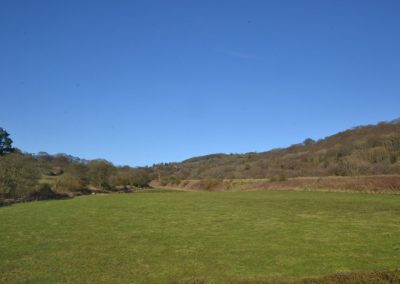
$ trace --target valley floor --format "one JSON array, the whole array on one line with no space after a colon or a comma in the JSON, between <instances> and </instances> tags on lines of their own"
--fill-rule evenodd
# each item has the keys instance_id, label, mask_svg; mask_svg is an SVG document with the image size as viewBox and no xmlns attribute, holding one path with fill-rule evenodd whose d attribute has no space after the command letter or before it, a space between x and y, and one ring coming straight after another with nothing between
<instances>
[{"instance_id":1,"label":"valley floor","mask_svg":"<svg viewBox=\"0 0 400 284\"><path fill-rule=\"evenodd\" d=\"M227 192L158 192L85 196L65 200L44 201L0 207L0 283L28 283L167 283L202 279L209 283L218 283L230 280L283 278L296 279L306 277L315 277L338 272L396 269L400 264L400 196L387 194L376 195L353 193L274 191Z\"/></svg>"}]
</instances>

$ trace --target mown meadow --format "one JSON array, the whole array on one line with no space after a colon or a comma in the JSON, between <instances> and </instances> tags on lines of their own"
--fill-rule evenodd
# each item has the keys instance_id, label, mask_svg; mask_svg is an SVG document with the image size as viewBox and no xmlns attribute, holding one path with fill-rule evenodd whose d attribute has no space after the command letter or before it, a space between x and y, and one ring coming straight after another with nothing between
<instances>
[{"instance_id":1,"label":"mown meadow","mask_svg":"<svg viewBox=\"0 0 400 284\"><path fill-rule=\"evenodd\" d=\"M14 205L0 208L0 282L11 283L66 283L165 283L190 281L200 279L212 284L235 280L270 279L297 279L305 277L317 277L337 272L395 269L400 266L400 195L325 192L265 191L237 192L194 192L150 191L141 193L85 196L62 200L42 201Z\"/></svg>"}]
</instances>

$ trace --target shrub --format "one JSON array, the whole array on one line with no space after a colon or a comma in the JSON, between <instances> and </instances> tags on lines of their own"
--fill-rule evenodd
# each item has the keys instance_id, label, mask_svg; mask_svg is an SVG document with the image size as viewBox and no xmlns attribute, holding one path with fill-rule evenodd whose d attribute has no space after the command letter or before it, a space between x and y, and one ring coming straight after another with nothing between
<instances>
[{"instance_id":1,"label":"shrub","mask_svg":"<svg viewBox=\"0 0 400 284\"><path fill-rule=\"evenodd\" d=\"M270 182L279 182L286 181L287 179L286 175L282 174L278 174L280 175L275 175L270 178Z\"/></svg>"},{"instance_id":2,"label":"shrub","mask_svg":"<svg viewBox=\"0 0 400 284\"><path fill-rule=\"evenodd\" d=\"M214 188L222 183L222 180L220 179L211 178L208 178L201 180L201 186L206 190L210 190Z\"/></svg>"},{"instance_id":3,"label":"shrub","mask_svg":"<svg viewBox=\"0 0 400 284\"><path fill-rule=\"evenodd\" d=\"M60 176L59 176L56 181L54 186L54 190L57 192L74 192L82 190L84 187L79 178L74 176L70 174L64 174Z\"/></svg>"},{"instance_id":4,"label":"shrub","mask_svg":"<svg viewBox=\"0 0 400 284\"><path fill-rule=\"evenodd\" d=\"M33 192L35 191L40 175L39 170L35 167L34 160L30 156L26 156L18 154L10 154L5 156L0 157L0 195L4 198L20 198L29 196Z\"/></svg>"},{"instance_id":5,"label":"shrub","mask_svg":"<svg viewBox=\"0 0 400 284\"><path fill-rule=\"evenodd\" d=\"M161 181L160 180L162 186L173 185L177 186L178 185L181 183L181 179L178 177L174 175L171 176L163 177L162 176Z\"/></svg>"}]
</instances>

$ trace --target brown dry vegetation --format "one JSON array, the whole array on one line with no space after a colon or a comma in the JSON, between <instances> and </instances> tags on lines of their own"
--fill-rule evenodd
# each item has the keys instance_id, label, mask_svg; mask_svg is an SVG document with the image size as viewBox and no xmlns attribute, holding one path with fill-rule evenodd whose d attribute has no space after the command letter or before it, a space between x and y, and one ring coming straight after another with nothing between
<instances>
[{"instance_id":1,"label":"brown dry vegetation","mask_svg":"<svg viewBox=\"0 0 400 284\"><path fill-rule=\"evenodd\" d=\"M396 269L398 270L392 271L359 272L339 273L330 275L320 278L309 278L297 280L270 279L260 280L255 279L237 280L232 280L225 282L228 284L361 284L400 284L400 269ZM198 279L182 283L189 284L206 284L207 282L203 280ZM171 282L176 284L181 282Z\"/></svg>"},{"instance_id":2,"label":"brown dry vegetation","mask_svg":"<svg viewBox=\"0 0 400 284\"><path fill-rule=\"evenodd\" d=\"M158 164L153 166L152 170L164 180L174 177L175 180L196 179L250 179L270 178L276 176L292 177L311 176L347 176L400 174L400 124L397 120L373 125L356 127L336 134L317 141L310 139L305 139L303 143L296 144L289 147L260 153L234 154L215 154L192 158L179 163Z\"/></svg>"},{"instance_id":3,"label":"brown dry vegetation","mask_svg":"<svg viewBox=\"0 0 400 284\"><path fill-rule=\"evenodd\" d=\"M163 187L190 190L204 190L213 191L236 190L253 190L257 189L262 190L303 190L326 191L347 191L356 192L379 193L389 193L400 194L400 175L383 175L381 176L368 176L346 177L337 176L321 177L305 177L291 178L281 181L273 181L266 179L253 179L231 180L203 179L205 180L185 180L180 182L179 185L175 184L168 184ZM162 187L162 185L154 181L152 185L156 187Z\"/></svg>"}]
</instances>

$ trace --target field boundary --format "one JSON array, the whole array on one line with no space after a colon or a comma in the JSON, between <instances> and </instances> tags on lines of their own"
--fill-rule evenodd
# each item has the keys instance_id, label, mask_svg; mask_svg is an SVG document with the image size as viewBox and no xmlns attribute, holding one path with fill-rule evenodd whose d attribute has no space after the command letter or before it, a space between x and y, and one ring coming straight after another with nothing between
<instances>
[{"instance_id":1,"label":"field boundary","mask_svg":"<svg viewBox=\"0 0 400 284\"><path fill-rule=\"evenodd\" d=\"M400 194L400 175L382 175L378 176L349 176L307 177L288 178L284 180L256 179L221 179L183 180L178 183L174 183L162 184L157 181L153 181L151 185L158 188L188 191L241 191L264 190L304 191L339 192L383 193L388 194Z\"/></svg>"}]
</instances>

